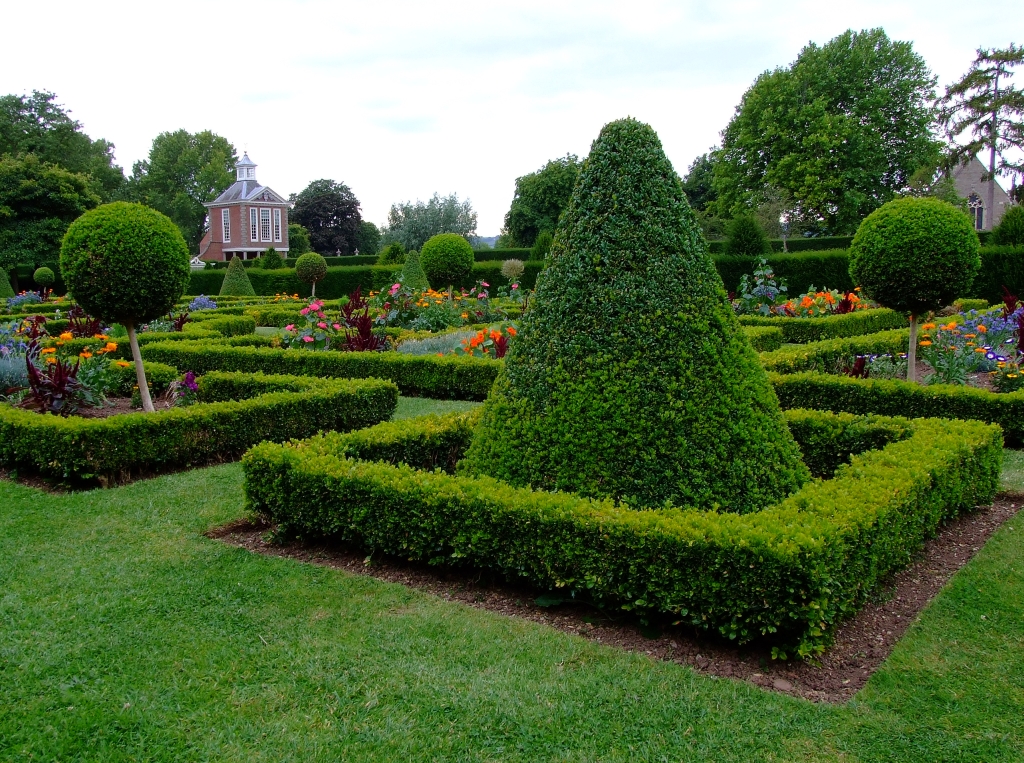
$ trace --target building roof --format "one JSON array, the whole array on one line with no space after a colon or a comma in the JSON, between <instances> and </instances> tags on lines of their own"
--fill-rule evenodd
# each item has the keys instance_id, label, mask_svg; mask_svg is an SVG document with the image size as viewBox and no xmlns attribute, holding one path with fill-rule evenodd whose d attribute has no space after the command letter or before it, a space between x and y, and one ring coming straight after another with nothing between
<instances>
[{"instance_id":1,"label":"building roof","mask_svg":"<svg viewBox=\"0 0 1024 763\"><path fill-rule=\"evenodd\" d=\"M261 185L253 181L239 180L234 183L214 200L205 206L209 206L242 201L260 201L275 204L287 204L288 202L270 188Z\"/></svg>"},{"instance_id":2,"label":"building roof","mask_svg":"<svg viewBox=\"0 0 1024 763\"><path fill-rule=\"evenodd\" d=\"M248 156L246 151L243 156L241 160L236 163L236 167L239 166L257 166Z\"/></svg>"}]
</instances>

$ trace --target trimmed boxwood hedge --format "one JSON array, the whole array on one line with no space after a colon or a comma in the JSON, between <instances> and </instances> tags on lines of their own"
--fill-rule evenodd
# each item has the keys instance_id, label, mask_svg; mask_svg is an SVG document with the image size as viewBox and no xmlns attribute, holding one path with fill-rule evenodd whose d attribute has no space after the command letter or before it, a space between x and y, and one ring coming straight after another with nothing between
<instances>
[{"instance_id":1,"label":"trimmed boxwood hedge","mask_svg":"<svg viewBox=\"0 0 1024 763\"><path fill-rule=\"evenodd\" d=\"M778 350L761 354L760 361L766 370L782 373L790 373L813 370L829 373L836 371L839 364L848 361L856 355L867 354L894 354L905 353L909 335L909 329L898 329L861 336L840 338L784 347Z\"/></svg>"},{"instance_id":2,"label":"trimmed boxwood hedge","mask_svg":"<svg viewBox=\"0 0 1024 763\"><path fill-rule=\"evenodd\" d=\"M882 435L856 417L814 412L790 413L787 418L817 419L818 424L792 427L841 448L847 431L858 425L872 437L894 441L880 450L858 454L830 480L814 480L775 506L744 515L673 508L638 512L615 502L513 487L489 477L469 478L350 457L408 459L421 466L450 464L452 446L468 438L466 422L445 426L436 419L364 431L349 439L331 435L285 446L262 443L243 457L247 506L280 525L284 532L304 536L333 536L374 550L431 563L483 567L542 588L569 591L578 598L643 614L660 613L742 643L761 638L786 653L804 656L823 650L839 622L852 615L891 574L907 565L943 521L990 501L998 485L1002 443L999 428L984 423L930 419L894 421Z\"/></svg>"},{"instance_id":3,"label":"trimmed boxwood hedge","mask_svg":"<svg viewBox=\"0 0 1024 763\"><path fill-rule=\"evenodd\" d=\"M777 350L781 348L784 340L784 333L781 328L774 326L743 326L742 329L754 350L758 352L765 352Z\"/></svg>"},{"instance_id":4,"label":"trimmed boxwood hedge","mask_svg":"<svg viewBox=\"0 0 1024 763\"><path fill-rule=\"evenodd\" d=\"M318 352L262 347L231 346L227 340L222 342L165 342L146 345L142 351L145 358L200 373L219 370L228 371L279 373L319 377L388 379L394 382L404 394L446 399L481 400L485 398L501 366L494 361L481 358L456 356L416 356L393 352ZM252 337L263 342L271 341L271 337Z\"/></svg>"},{"instance_id":5,"label":"trimmed boxwood hedge","mask_svg":"<svg viewBox=\"0 0 1024 763\"><path fill-rule=\"evenodd\" d=\"M781 405L785 408L806 408L862 414L899 415L953 419L969 419L996 424L1001 427L1007 444L1011 446L1024 444L1024 392L998 393L967 386L951 385L922 385L901 380L861 379L814 372L787 374L770 373L770 377Z\"/></svg>"},{"instance_id":6,"label":"trimmed boxwood hedge","mask_svg":"<svg viewBox=\"0 0 1024 763\"><path fill-rule=\"evenodd\" d=\"M784 342L801 344L829 339L865 335L885 330L902 328L908 325L908 318L889 309L870 309L853 313L812 318L792 317L769 317L745 315L739 317L740 323L745 326L772 326L781 329Z\"/></svg>"},{"instance_id":7,"label":"trimmed boxwood hedge","mask_svg":"<svg viewBox=\"0 0 1024 763\"><path fill-rule=\"evenodd\" d=\"M223 378L236 375L218 374L201 381L199 396L223 400L225 386L231 386L235 398L247 393L253 397L231 402L209 402L147 414L126 414L103 419L63 418L10 407L0 407L0 464L9 469L30 472L75 483L115 484L142 475L234 459L262 440L280 442L309 436L323 430L345 430L373 425L392 417L399 392L394 384L376 379L352 380L281 379L273 377Z\"/></svg>"}]
</instances>

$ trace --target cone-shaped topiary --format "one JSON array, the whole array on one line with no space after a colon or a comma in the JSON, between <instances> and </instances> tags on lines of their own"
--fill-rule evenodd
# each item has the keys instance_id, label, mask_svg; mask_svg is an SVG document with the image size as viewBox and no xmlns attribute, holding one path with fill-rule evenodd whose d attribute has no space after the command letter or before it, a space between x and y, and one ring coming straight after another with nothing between
<instances>
[{"instance_id":1,"label":"cone-shaped topiary","mask_svg":"<svg viewBox=\"0 0 1024 763\"><path fill-rule=\"evenodd\" d=\"M757 256L771 253L771 246L768 238L758 221L750 215L740 215L731 220L727 227L726 254L741 256Z\"/></svg>"},{"instance_id":2,"label":"cone-shaped topiary","mask_svg":"<svg viewBox=\"0 0 1024 763\"><path fill-rule=\"evenodd\" d=\"M430 284L426 276L420 263L419 254L416 250L412 250L405 255L405 262L402 274L403 284L407 287L417 291L425 291L430 289Z\"/></svg>"},{"instance_id":3,"label":"cone-shaped topiary","mask_svg":"<svg viewBox=\"0 0 1024 763\"><path fill-rule=\"evenodd\" d=\"M219 293L222 296L255 296L255 291L248 277L242 260L235 256L231 259Z\"/></svg>"},{"instance_id":4,"label":"cone-shaped topiary","mask_svg":"<svg viewBox=\"0 0 1024 763\"><path fill-rule=\"evenodd\" d=\"M425 242L420 253L420 263L429 281L437 288L446 288L461 281L471 273L474 262L474 253L472 247L466 239L456 233L441 233L432 237Z\"/></svg>"},{"instance_id":5,"label":"cone-shaped topiary","mask_svg":"<svg viewBox=\"0 0 1024 763\"><path fill-rule=\"evenodd\" d=\"M271 247L264 252L260 259L260 267L265 270L277 270L285 267L284 260L275 248Z\"/></svg>"},{"instance_id":6,"label":"cone-shaped topiary","mask_svg":"<svg viewBox=\"0 0 1024 763\"><path fill-rule=\"evenodd\" d=\"M45 266L36 269L33 274L33 280L37 286L46 289L52 286L56 280L54 271L50 268Z\"/></svg>"},{"instance_id":7,"label":"cone-shaped topiary","mask_svg":"<svg viewBox=\"0 0 1024 763\"><path fill-rule=\"evenodd\" d=\"M319 254L315 252L307 252L298 258L295 265L296 275L300 280L311 285L312 294L315 298L315 293L316 283L324 279L327 274L327 265L325 259Z\"/></svg>"},{"instance_id":8,"label":"cone-shaped topiary","mask_svg":"<svg viewBox=\"0 0 1024 763\"><path fill-rule=\"evenodd\" d=\"M4 299L15 296L15 293L11 284L6 270L0 267L0 299Z\"/></svg>"},{"instance_id":9,"label":"cone-shaped topiary","mask_svg":"<svg viewBox=\"0 0 1024 763\"><path fill-rule=\"evenodd\" d=\"M607 124L592 147L555 236L548 269L539 278L536 295L486 403L480 425L461 468L466 472L487 474L514 484L619 498L636 507L675 505L751 512L770 505L801 485L808 476L768 379L735 316L677 176L652 128L630 118Z\"/></svg>"}]
</instances>

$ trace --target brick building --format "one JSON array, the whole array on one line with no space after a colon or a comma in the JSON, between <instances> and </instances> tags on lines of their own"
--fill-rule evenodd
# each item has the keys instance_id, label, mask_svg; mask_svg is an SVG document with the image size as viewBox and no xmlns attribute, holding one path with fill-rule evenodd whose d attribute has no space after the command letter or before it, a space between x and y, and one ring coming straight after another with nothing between
<instances>
[{"instance_id":1,"label":"brick building","mask_svg":"<svg viewBox=\"0 0 1024 763\"><path fill-rule=\"evenodd\" d=\"M236 255L243 259L254 259L271 246L286 258L288 250L288 217L289 203L270 188L259 184L255 175L256 164L252 162L246 153L236 166L236 181L212 202L205 204L209 211L209 228L200 245L199 259L206 261L224 261Z\"/></svg>"},{"instance_id":2,"label":"brick building","mask_svg":"<svg viewBox=\"0 0 1024 763\"><path fill-rule=\"evenodd\" d=\"M968 200L968 209L977 231L989 231L999 223L1005 211L1011 204L1010 197L997 181L995 185L994 208L987 210L989 183L980 179L987 171L986 166L975 156L972 161L955 169L953 173L954 184L958 195Z\"/></svg>"}]
</instances>

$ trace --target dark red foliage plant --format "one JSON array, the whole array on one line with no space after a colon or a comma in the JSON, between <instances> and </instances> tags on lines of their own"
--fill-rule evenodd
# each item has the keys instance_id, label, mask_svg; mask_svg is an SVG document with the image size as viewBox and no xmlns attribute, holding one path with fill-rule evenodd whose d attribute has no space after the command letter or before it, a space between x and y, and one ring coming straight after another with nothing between
<instances>
[{"instance_id":1,"label":"dark red foliage plant","mask_svg":"<svg viewBox=\"0 0 1024 763\"><path fill-rule=\"evenodd\" d=\"M76 305L72 307L68 310L68 326L67 330L76 338L83 338L92 337L102 332L102 328L100 320L87 315L81 307Z\"/></svg>"},{"instance_id":2,"label":"dark red foliage plant","mask_svg":"<svg viewBox=\"0 0 1024 763\"><path fill-rule=\"evenodd\" d=\"M183 331L184 326L192 320L187 310L176 316L170 316L173 323L173 329L175 332L179 332Z\"/></svg>"},{"instance_id":3,"label":"dark red foliage plant","mask_svg":"<svg viewBox=\"0 0 1024 763\"><path fill-rule=\"evenodd\" d=\"M349 295L348 301L341 309L341 315L344 320L345 325L351 328L357 328L358 311L365 311L369 306L367 301L361 296L361 286L357 286L354 292Z\"/></svg>"},{"instance_id":4,"label":"dark red foliage plant","mask_svg":"<svg viewBox=\"0 0 1024 763\"><path fill-rule=\"evenodd\" d=\"M844 369L844 373L848 376L855 378L868 378L869 374L867 366L867 360L865 356L858 356L855 360L853 366Z\"/></svg>"},{"instance_id":5,"label":"dark red foliage plant","mask_svg":"<svg viewBox=\"0 0 1024 763\"><path fill-rule=\"evenodd\" d=\"M348 324L352 330L346 329L346 341L344 347L346 351L364 352L369 351L384 351L387 346L387 338L373 332L373 320L369 314L369 308L365 307L363 313L350 318L346 317Z\"/></svg>"},{"instance_id":6,"label":"dark red foliage plant","mask_svg":"<svg viewBox=\"0 0 1024 763\"><path fill-rule=\"evenodd\" d=\"M851 292L847 292L839 303L835 306L834 314L845 314L852 313L855 308L855 302L851 298L857 296Z\"/></svg>"},{"instance_id":7,"label":"dark red foliage plant","mask_svg":"<svg viewBox=\"0 0 1024 763\"><path fill-rule=\"evenodd\" d=\"M1007 287L1004 285L1002 286L1004 307L1003 308L1003 319L1009 318L1019 307L1019 301L1018 297L1009 291Z\"/></svg>"},{"instance_id":8,"label":"dark red foliage plant","mask_svg":"<svg viewBox=\"0 0 1024 763\"><path fill-rule=\"evenodd\" d=\"M38 369L29 356L26 361L32 403L42 412L62 416L68 416L77 410L83 385L77 378L80 360L76 361L73 365L68 361L54 357L47 359L42 370Z\"/></svg>"}]
</instances>

